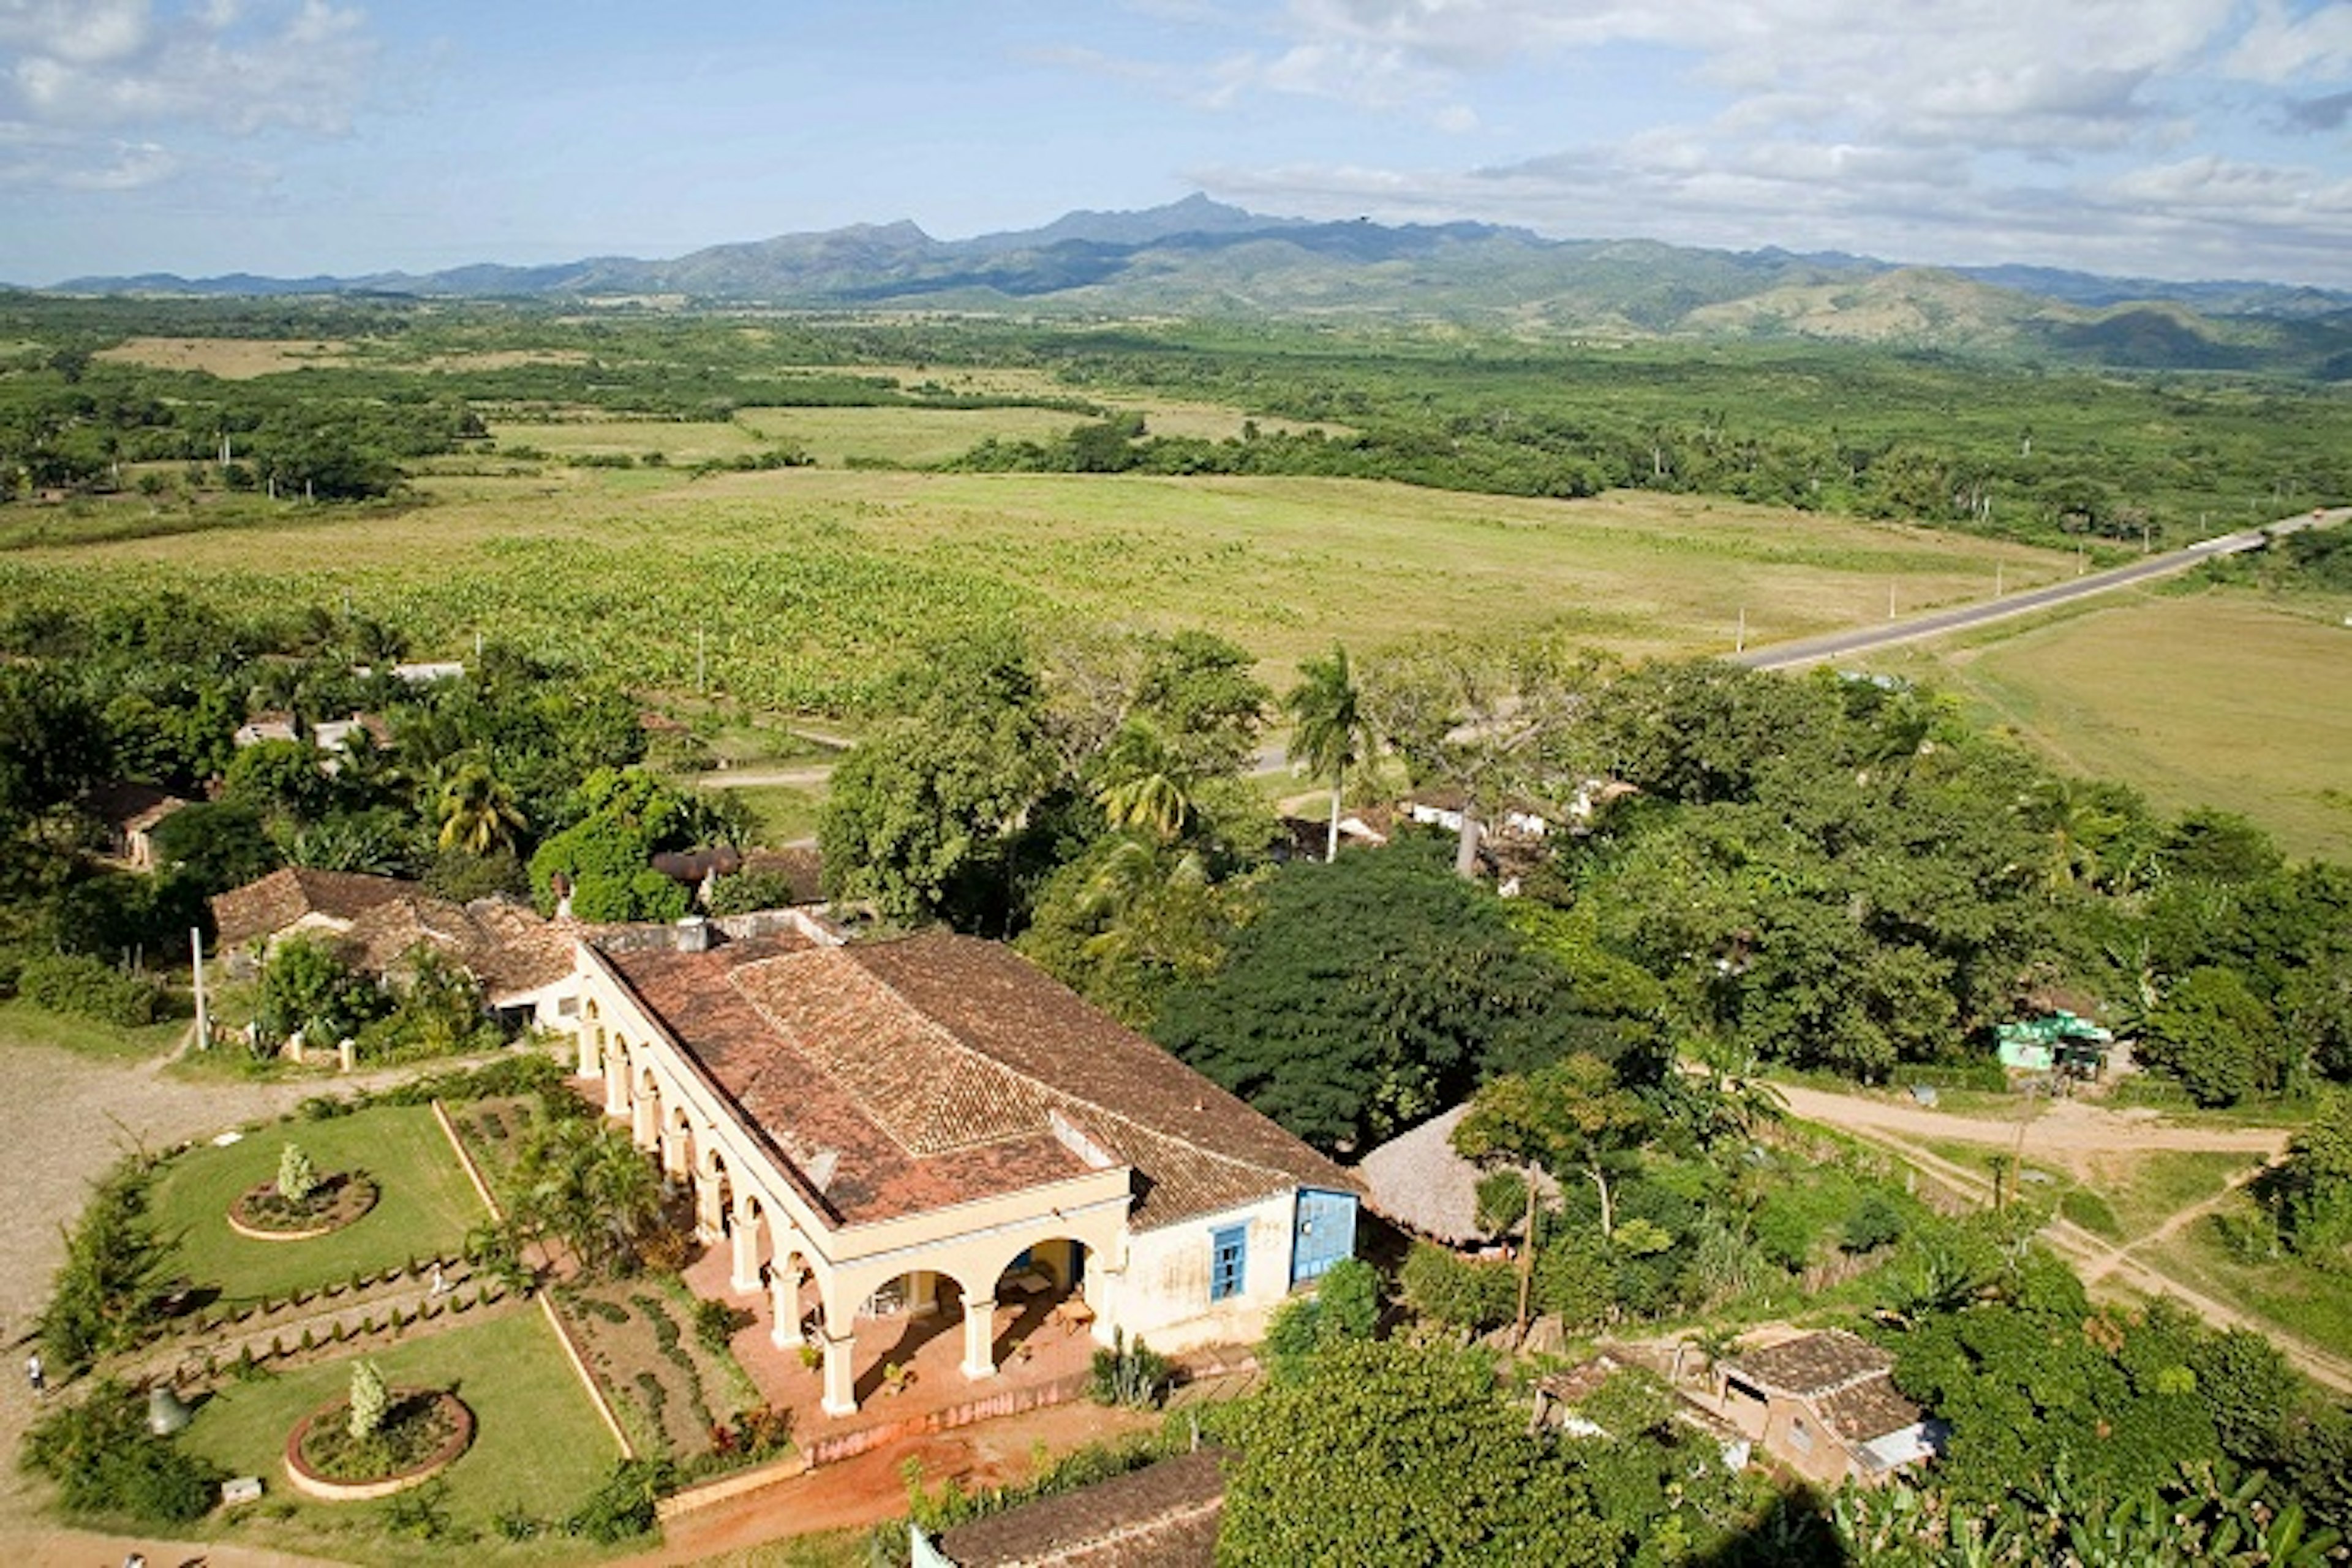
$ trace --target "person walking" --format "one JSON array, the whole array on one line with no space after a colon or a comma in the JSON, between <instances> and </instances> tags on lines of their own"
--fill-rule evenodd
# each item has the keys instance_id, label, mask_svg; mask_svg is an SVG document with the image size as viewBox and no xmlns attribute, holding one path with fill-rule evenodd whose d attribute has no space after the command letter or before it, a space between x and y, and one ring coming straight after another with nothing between
<instances>
[{"instance_id":1,"label":"person walking","mask_svg":"<svg viewBox=\"0 0 2352 1568\"><path fill-rule=\"evenodd\" d=\"M26 1371L29 1385L36 1396L45 1398L46 1394L45 1369L39 1353L36 1352L28 1354L26 1363Z\"/></svg>"}]
</instances>

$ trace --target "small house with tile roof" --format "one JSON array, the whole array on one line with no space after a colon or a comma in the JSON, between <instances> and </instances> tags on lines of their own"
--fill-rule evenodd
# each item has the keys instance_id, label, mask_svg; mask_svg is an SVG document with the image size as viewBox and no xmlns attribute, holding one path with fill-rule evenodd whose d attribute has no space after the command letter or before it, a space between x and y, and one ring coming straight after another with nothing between
<instances>
[{"instance_id":1,"label":"small house with tile roof","mask_svg":"<svg viewBox=\"0 0 2352 1568\"><path fill-rule=\"evenodd\" d=\"M1722 1362L1715 1368L1712 1409L1768 1454L1810 1481L1832 1488L1850 1479L1874 1485L1899 1468L1937 1452L1937 1429L1892 1383L1893 1356L1848 1331L1832 1330L1801 1334Z\"/></svg>"},{"instance_id":2,"label":"small house with tile roof","mask_svg":"<svg viewBox=\"0 0 2352 1568\"><path fill-rule=\"evenodd\" d=\"M300 931L329 939L341 937L362 913L417 889L417 885L399 879L289 866L210 900L219 950L226 955L247 950L265 952L270 943Z\"/></svg>"},{"instance_id":3,"label":"small house with tile roof","mask_svg":"<svg viewBox=\"0 0 2352 1568\"><path fill-rule=\"evenodd\" d=\"M915 1531L913 1560L918 1568L1213 1568L1225 1489L1222 1454L1211 1448L1177 1456L1097 1483L953 1526L934 1545Z\"/></svg>"},{"instance_id":4,"label":"small house with tile roof","mask_svg":"<svg viewBox=\"0 0 2352 1568\"><path fill-rule=\"evenodd\" d=\"M579 942L575 948L577 1068L674 1182L691 1184L701 1238L730 1248L733 1290L768 1294L776 1343L813 1342L823 1352L824 1410L837 1416L856 1409L860 1321L890 1314L961 1312L966 1377L994 1375L997 1306L1050 1297L1059 1321L1107 1345L1120 1331L1166 1351L1258 1338L1274 1307L1352 1251L1358 1195L1351 1175L1003 946L945 933L846 946L814 921L734 940L691 921L672 943Z\"/></svg>"}]
</instances>

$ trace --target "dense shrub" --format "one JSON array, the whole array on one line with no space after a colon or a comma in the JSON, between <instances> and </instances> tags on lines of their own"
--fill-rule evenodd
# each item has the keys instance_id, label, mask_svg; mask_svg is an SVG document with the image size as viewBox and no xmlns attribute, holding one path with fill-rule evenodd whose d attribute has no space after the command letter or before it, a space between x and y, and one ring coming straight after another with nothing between
<instances>
[{"instance_id":1,"label":"dense shrub","mask_svg":"<svg viewBox=\"0 0 2352 1568\"><path fill-rule=\"evenodd\" d=\"M1517 1305L1516 1272L1509 1263L1466 1261L1434 1245L1416 1243L1408 1255L1400 1278L1402 1300L1415 1312L1446 1325L1476 1332L1490 1329L1513 1319Z\"/></svg>"},{"instance_id":2,"label":"dense shrub","mask_svg":"<svg viewBox=\"0 0 2352 1568\"><path fill-rule=\"evenodd\" d=\"M16 982L17 992L26 999L47 1010L124 1027L138 1027L153 1023L165 1015L165 994L160 983L147 975L124 973L104 960L85 955L41 955L24 960Z\"/></svg>"},{"instance_id":3,"label":"dense shrub","mask_svg":"<svg viewBox=\"0 0 2352 1568\"><path fill-rule=\"evenodd\" d=\"M159 1248L145 1222L147 1165L136 1160L123 1162L100 1184L68 1239L67 1259L55 1276L50 1304L39 1321L40 1345L53 1371L69 1373L86 1369L98 1358L137 1342L157 1312Z\"/></svg>"},{"instance_id":4,"label":"dense shrub","mask_svg":"<svg viewBox=\"0 0 2352 1568\"><path fill-rule=\"evenodd\" d=\"M199 1518L212 1507L222 1473L205 1459L151 1432L146 1425L144 1398L137 1392L110 1379L78 1404L58 1408L33 1426L24 1442L23 1465L58 1482L61 1505L71 1512L121 1515L156 1525L178 1524Z\"/></svg>"}]
</instances>

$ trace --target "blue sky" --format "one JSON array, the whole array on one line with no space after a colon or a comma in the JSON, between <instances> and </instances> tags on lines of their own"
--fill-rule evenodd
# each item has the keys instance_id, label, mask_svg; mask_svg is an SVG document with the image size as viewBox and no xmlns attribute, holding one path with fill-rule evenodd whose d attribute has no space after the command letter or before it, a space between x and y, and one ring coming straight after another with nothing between
<instances>
[{"instance_id":1,"label":"blue sky","mask_svg":"<svg viewBox=\"0 0 2352 1568\"><path fill-rule=\"evenodd\" d=\"M1245 5L1202 0L772 0L653 7L582 0L0 0L0 279L34 285L87 273L254 271L286 276L681 253L703 245L908 217L941 238L1042 225L1069 209L1147 207L1196 191L1269 215L1518 224L1559 237L1639 237L1738 248L1844 249L1915 262L2025 262L2168 278L2256 277L2352 288L2352 0L1300 0Z\"/></svg>"}]
</instances>

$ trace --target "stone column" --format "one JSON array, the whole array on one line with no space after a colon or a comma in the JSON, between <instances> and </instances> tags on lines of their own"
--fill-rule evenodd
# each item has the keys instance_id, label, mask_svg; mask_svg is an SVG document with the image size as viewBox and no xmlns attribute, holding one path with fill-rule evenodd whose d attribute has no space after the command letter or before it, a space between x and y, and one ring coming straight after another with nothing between
<instances>
[{"instance_id":1,"label":"stone column","mask_svg":"<svg viewBox=\"0 0 2352 1568\"><path fill-rule=\"evenodd\" d=\"M682 1182L689 1177L689 1131L686 1127L673 1123L663 1131L661 1138L663 1172L666 1177L674 1182Z\"/></svg>"},{"instance_id":2,"label":"stone column","mask_svg":"<svg viewBox=\"0 0 2352 1568\"><path fill-rule=\"evenodd\" d=\"M855 1333L835 1334L828 1321L822 1333L824 1354L824 1394L820 1406L827 1415L841 1417L855 1414L857 1408L855 1394L854 1373Z\"/></svg>"},{"instance_id":3,"label":"stone column","mask_svg":"<svg viewBox=\"0 0 2352 1568\"><path fill-rule=\"evenodd\" d=\"M731 1287L739 1293L755 1293L761 1287L759 1269L759 1236L761 1226L749 1217L739 1203L736 1214L733 1233Z\"/></svg>"},{"instance_id":4,"label":"stone column","mask_svg":"<svg viewBox=\"0 0 2352 1568\"><path fill-rule=\"evenodd\" d=\"M659 1122L661 1114L660 1096L657 1086L652 1093L636 1093L633 1099L634 1114L632 1130L633 1141L640 1149L651 1152L658 1147L660 1137Z\"/></svg>"},{"instance_id":5,"label":"stone column","mask_svg":"<svg viewBox=\"0 0 2352 1568\"><path fill-rule=\"evenodd\" d=\"M779 1260L772 1269L768 1286L772 1314L772 1342L778 1349L790 1349L803 1342L800 1323L799 1279Z\"/></svg>"},{"instance_id":6,"label":"stone column","mask_svg":"<svg viewBox=\"0 0 2352 1568\"><path fill-rule=\"evenodd\" d=\"M627 1077L628 1068L625 1048L616 1040L608 1045L604 1053L604 1070L605 1088L605 1114L616 1119L628 1113L630 1104Z\"/></svg>"},{"instance_id":7,"label":"stone column","mask_svg":"<svg viewBox=\"0 0 2352 1568\"><path fill-rule=\"evenodd\" d=\"M600 1070L602 1031L600 1027L583 1024L576 1036L577 1058L577 1076L585 1079L597 1076Z\"/></svg>"},{"instance_id":8,"label":"stone column","mask_svg":"<svg viewBox=\"0 0 2352 1568\"><path fill-rule=\"evenodd\" d=\"M696 1212L696 1239L706 1245L716 1245L725 1235L722 1183L716 1170L706 1168L695 1172Z\"/></svg>"},{"instance_id":9,"label":"stone column","mask_svg":"<svg viewBox=\"0 0 2352 1568\"><path fill-rule=\"evenodd\" d=\"M961 1370L968 1378L977 1381L992 1377L997 1373L993 1358L993 1313L996 1304L992 1299L967 1300L964 1303L964 1357Z\"/></svg>"}]
</instances>

